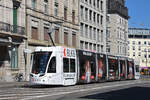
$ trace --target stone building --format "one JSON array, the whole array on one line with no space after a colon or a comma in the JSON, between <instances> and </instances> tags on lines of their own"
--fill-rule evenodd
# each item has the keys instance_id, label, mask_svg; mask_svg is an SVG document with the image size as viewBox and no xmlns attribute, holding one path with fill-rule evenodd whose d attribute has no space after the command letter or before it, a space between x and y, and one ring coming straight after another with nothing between
<instances>
[{"instance_id":1,"label":"stone building","mask_svg":"<svg viewBox=\"0 0 150 100\"><path fill-rule=\"evenodd\" d=\"M106 0L80 0L80 8L79 6L80 12L80 17L79 15L80 21L80 36L79 41L80 49L88 50L93 51L102 52L106 52L106 21Z\"/></svg>"},{"instance_id":2,"label":"stone building","mask_svg":"<svg viewBox=\"0 0 150 100\"><path fill-rule=\"evenodd\" d=\"M0 0L0 81L14 81L15 78L14 78L17 74L18 73L22 73L24 76L25 74L25 66L24 51L26 43L25 24L25 0Z\"/></svg>"},{"instance_id":3,"label":"stone building","mask_svg":"<svg viewBox=\"0 0 150 100\"><path fill-rule=\"evenodd\" d=\"M128 45L129 43L128 51L128 55L130 58L134 58L137 62L138 60L141 70L146 71L148 71L149 73L150 69L150 29L142 28L129 28L128 37Z\"/></svg>"},{"instance_id":4,"label":"stone building","mask_svg":"<svg viewBox=\"0 0 150 100\"><path fill-rule=\"evenodd\" d=\"M107 41L106 46L107 44L106 48L107 53L112 54L110 55L126 56L127 56L127 51L128 45L127 40L128 42L128 20L129 18L128 13L128 9L125 5L125 0L107 0L107 27L106 31Z\"/></svg>"},{"instance_id":5,"label":"stone building","mask_svg":"<svg viewBox=\"0 0 150 100\"><path fill-rule=\"evenodd\" d=\"M79 48L78 41L79 37L79 33L78 8L78 0L26 0L26 23L27 32L28 42L28 46L27 48L33 51L35 47L40 46L50 46L52 45L48 35L47 32L51 31L50 30L51 28L52 32L52 37L56 45L66 46L68 47L75 48ZM29 76L30 68L31 68L30 65L31 54L28 54L28 60L27 73Z\"/></svg>"}]
</instances>

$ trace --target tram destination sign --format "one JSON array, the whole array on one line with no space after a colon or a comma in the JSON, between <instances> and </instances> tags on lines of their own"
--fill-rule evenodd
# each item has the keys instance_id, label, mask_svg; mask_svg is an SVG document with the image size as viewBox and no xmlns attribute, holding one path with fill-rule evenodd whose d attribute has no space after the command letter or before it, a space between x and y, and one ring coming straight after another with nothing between
<instances>
[{"instance_id":1,"label":"tram destination sign","mask_svg":"<svg viewBox=\"0 0 150 100\"><path fill-rule=\"evenodd\" d=\"M67 57L75 57L76 55L75 51L76 52L74 49L64 48L64 56Z\"/></svg>"}]
</instances>

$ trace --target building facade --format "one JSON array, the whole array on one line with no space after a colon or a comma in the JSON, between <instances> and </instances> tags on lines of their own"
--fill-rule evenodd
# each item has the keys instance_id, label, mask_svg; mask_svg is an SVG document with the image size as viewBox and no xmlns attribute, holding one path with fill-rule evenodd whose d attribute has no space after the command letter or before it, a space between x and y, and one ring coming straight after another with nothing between
<instances>
[{"instance_id":1,"label":"building facade","mask_svg":"<svg viewBox=\"0 0 150 100\"><path fill-rule=\"evenodd\" d=\"M93 51L102 52L106 52L106 21L106 0L80 0L80 12L79 10L80 16L79 15L80 21L80 30L79 43L80 49L88 50Z\"/></svg>"},{"instance_id":2,"label":"building facade","mask_svg":"<svg viewBox=\"0 0 150 100\"><path fill-rule=\"evenodd\" d=\"M127 56L128 45L127 40L128 42L128 17L129 19L128 13L128 9L125 5L125 0L107 0L107 26L106 33L107 41L106 46L107 44L106 49L107 53L112 54L110 55L126 56Z\"/></svg>"},{"instance_id":3,"label":"building facade","mask_svg":"<svg viewBox=\"0 0 150 100\"><path fill-rule=\"evenodd\" d=\"M144 69L146 70L150 68L150 29L138 28L129 28L129 30L128 37L129 37L128 41L129 45L128 50L128 56L132 58L133 58L138 61L141 68L141 69L145 70Z\"/></svg>"},{"instance_id":4,"label":"building facade","mask_svg":"<svg viewBox=\"0 0 150 100\"><path fill-rule=\"evenodd\" d=\"M18 73L25 75L25 65L24 52L26 40L25 25L25 0L0 0L0 81L14 81L15 77Z\"/></svg>"},{"instance_id":5,"label":"building facade","mask_svg":"<svg viewBox=\"0 0 150 100\"><path fill-rule=\"evenodd\" d=\"M51 31L52 33L52 37L56 45L66 46L68 47L75 48L79 48L78 42L79 36L79 30L78 7L79 3L78 0L26 0L26 24L27 30L28 44L27 42L28 46L27 48L33 51L36 46L50 46L52 45L48 35L47 32ZM30 64L31 54L28 54L28 65L27 73L29 76L30 68Z\"/></svg>"}]
</instances>

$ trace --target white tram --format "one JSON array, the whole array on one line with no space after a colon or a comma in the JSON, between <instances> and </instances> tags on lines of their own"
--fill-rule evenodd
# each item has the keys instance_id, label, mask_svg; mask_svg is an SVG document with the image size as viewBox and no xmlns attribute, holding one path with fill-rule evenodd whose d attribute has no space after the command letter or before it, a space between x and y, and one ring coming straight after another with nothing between
<instances>
[{"instance_id":1,"label":"white tram","mask_svg":"<svg viewBox=\"0 0 150 100\"><path fill-rule=\"evenodd\" d=\"M60 47L62 46L58 46L56 47L37 47L32 55L33 56L32 63L32 68L30 76L30 83L32 84L55 85L75 85L77 82L77 72L76 51L75 49Z\"/></svg>"},{"instance_id":2,"label":"white tram","mask_svg":"<svg viewBox=\"0 0 150 100\"><path fill-rule=\"evenodd\" d=\"M135 70L134 61L133 59L129 59L125 57L121 57L117 56L102 54L94 52L89 51L79 50L68 48L60 46L52 47L37 47L33 53L32 54L32 60L31 67L32 67L30 75L30 82L31 84L50 85L74 85L78 83L86 83L97 82L121 80L131 79L135 79Z\"/></svg>"}]
</instances>

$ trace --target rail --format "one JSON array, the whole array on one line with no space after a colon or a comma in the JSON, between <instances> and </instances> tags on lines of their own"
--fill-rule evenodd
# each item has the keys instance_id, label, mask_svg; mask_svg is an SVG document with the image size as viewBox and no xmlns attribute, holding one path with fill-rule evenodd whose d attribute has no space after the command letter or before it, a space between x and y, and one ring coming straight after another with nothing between
<instances>
[{"instance_id":1,"label":"rail","mask_svg":"<svg viewBox=\"0 0 150 100\"><path fill-rule=\"evenodd\" d=\"M25 35L25 27L15 25L11 25L7 23L3 22L0 22L0 31L10 32L10 33L14 34Z\"/></svg>"}]
</instances>

